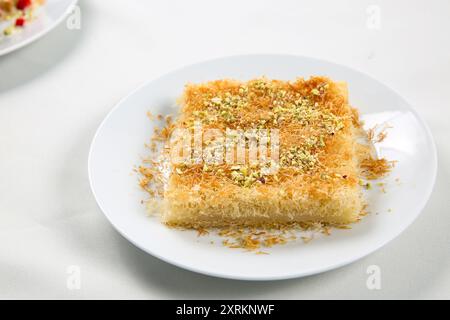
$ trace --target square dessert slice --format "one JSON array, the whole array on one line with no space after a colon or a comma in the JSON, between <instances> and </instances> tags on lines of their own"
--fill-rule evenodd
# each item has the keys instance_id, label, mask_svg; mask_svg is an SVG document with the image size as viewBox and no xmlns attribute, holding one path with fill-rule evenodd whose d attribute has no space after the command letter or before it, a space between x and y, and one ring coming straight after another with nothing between
<instances>
[{"instance_id":1,"label":"square dessert slice","mask_svg":"<svg viewBox=\"0 0 450 320\"><path fill-rule=\"evenodd\" d=\"M174 143L167 149L171 152L170 173L165 187L162 220L168 225L188 227L259 226L281 225L299 222L315 222L335 224L346 224L357 221L364 207L360 182L360 163L363 157L358 139L362 136L357 112L348 104L346 83L336 83L325 77L312 77L308 80L282 81L262 78L244 82L232 80L221 80L198 84L188 84L180 100L181 112L174 125L175 130L180 131L185 146L190 145L182 160L173 161L173 154L180 155L179 149L174 153ZM252 154L252 147L256 144L264 147ZM179 136L171 142L179 142ZM258 161L252 158L256 153Z\"/></svg>"}]
</instances>

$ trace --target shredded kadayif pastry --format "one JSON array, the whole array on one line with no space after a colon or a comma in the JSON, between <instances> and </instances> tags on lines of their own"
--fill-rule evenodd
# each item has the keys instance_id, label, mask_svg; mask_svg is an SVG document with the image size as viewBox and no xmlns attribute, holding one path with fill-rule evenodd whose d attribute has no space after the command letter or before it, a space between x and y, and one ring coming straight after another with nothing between
<instances>
[{"instance_id":1,"label":"shredded kadayif pastry","mask_svg":"<svg viewBox=\"0 0 450 320\"><path fill-rule=\"evenodd\" d=\"M140 185L152 196L147 205L149 209L160 214L162 222L170 226L198 230L200 235L218 227L220 235L226 238L222 243L229 247L257 250L297 239L294 230L313 230L328 234L330 225L346 229L348 224L358 221L365 213L362 179L374 179L382 176L390 170L392 164L384 159L376 159L368 136L361 127L357 111L348 104L348 95L345 83L336 83L325 77L312 77L307 80L283 81L261 78L245 82L233 80L220 80L199 84L188 84L180 100L181 111L174 122L170 116L161 130L157 128L149 146L152 154L138 170L141 175ZM300 236L306 244L314 236Z\"/></svg>"}]
</instances>

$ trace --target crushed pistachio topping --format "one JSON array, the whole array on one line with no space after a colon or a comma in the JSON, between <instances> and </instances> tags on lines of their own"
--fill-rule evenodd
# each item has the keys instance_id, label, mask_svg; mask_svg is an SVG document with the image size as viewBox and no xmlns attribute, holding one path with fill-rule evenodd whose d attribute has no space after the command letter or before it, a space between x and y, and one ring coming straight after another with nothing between
<instances>
[{"instance_id":1,"label":"crushed pistachio topping","mask_svg":"<svg viewBox=\"0 0 450 320\"><path fill-rule=\"evenodd\" d=\"M291 90L281 89L272 83L263 78L251 81L246 85L241 85L237 90L226 92L219 96L211 96L206 98L203 102L206 109L192 111L192 117L186 122L192 125L193 121L199 119L208 124L223 121L228 124L245 125L241 120L241 111L246 109L250 102L258 104L260 99L269 99L272 110L266 114L255 114L255 121L254 125L259 128L264 128L282 125L283 121L296 121L305 126L314 123L323 121L327 134L333 134L344 127L342 120L339 116L335 115L325 108L320 107L320 103L316 101L318 97L325 94L329 84L324 82L311 90L311 95L299 93Z\"/></svg>"},{"instance_id":2,"label":"crushed pistachio topping","mask_svg":"<svg viewBox=\"0 0 450 320\"><path fill-rule=\"evenodd\" d=\"M256 168L251 168L248 166L232 166L231 169L231 179L236 183L240 185L245 187L249 187L256 183L265 183L267 178L263 175L262 171Z\"/></svg>"},{"instance_id":3,"label":"crushed pistachio topping","mask_svg":"<svg viewBox=\"0 0 450 320\"><path fill-rule=\"evenodd\" d=\"M255 129L259 130L276 128L282 130L288 126L296 126L297 130L304 131L298 141L286 146L280 146L280 168L294 168L299 175L320 166L320 155L327 145L327 140L331 138L344 128L349 115L339 115L328 105L323 102L330 86L326 81L318 82L310 89L306 91L295 89L295 83L288 85L262 78L235 86L231 86L220 90L203 91L200 100L195 100L194 107L184 120L184 125L192 130L197 120L211 128ZM226 174L235 184L246 187L252 186L259 182L265 183L272 179L265 176L260 170L252 169L248 175L242 172L231 170L225 166L224 169ZM260 142L258 136L252 137L246 134L244 143ZM235 143L237 138L227 136L227 143ZM204 172L216 173L217 172L206 165ZM260 110L255 110L255 106L262 106ZM267 138L267 143L270 143L270 134Z\"/></svg>"},{"instance_id":4,"label":"crushed pistachio topping","mask_svg":"<svg viewBox=\"0 0 450 320\"><path fill-rule=\"evenodd\" d=\"M200 116L201 119L208 120L208 117L214 117L208 122L217 121L219 117L222 120L228 123L235 122L238 115L238 111L246 107L248 103L246 96L248 89L244 87L239 87L239 94L232 94L231 92L227 92L222 96L216 96L204 101L204 104L207 109L202 113L193 114L196 116Z\"/></svg>"},{"instance_id":5,"label":"crushed pistachio topping","mask_svg":"<svg viewBox=\"0 0 450 320\"><path fill-rule=\"evenodd\" d=\"M316 154L312 154L307 150L297 146L289 148L286 152L282 153L280 160L281 160L281 165L284 166L296 167L304 171L312 169L319 161Z\"/></svg>"}]
</instances>

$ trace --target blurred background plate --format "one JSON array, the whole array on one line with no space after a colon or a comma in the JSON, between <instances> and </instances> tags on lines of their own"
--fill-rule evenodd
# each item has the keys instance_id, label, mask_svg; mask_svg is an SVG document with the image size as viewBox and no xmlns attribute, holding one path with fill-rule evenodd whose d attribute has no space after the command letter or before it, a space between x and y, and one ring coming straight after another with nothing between
<instances>
[{"instance_id":1,"label":"blurred background plate","mask_svg":"<svg viewBox=\"0 0 450 320\"><path fill-rule=\"evenodd\" d=\"M29 44L43 36L64 20L72 11L78 0L46 0L45 4L37 10L35 19L28 24L22 29L10 36L0 38L0 56L9 53ZM5 27L11 23L11 21L0 23L0 31L2 32ZM49 48L50 51L53 48Z\"/></svg>"}]
</instances>

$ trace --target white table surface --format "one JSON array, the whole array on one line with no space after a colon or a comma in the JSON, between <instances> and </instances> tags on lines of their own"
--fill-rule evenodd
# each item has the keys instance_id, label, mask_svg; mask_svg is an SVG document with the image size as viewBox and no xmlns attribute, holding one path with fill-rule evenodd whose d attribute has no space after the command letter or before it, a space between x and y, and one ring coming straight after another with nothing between
<instances>
[{"instance_id":1,"label":"white table surface","mask_svg":"<svg viewBox=\"0 0 450 320\"><path fill-rule=\"evenodd\" d=\"M81 30L69 30L64 23L39 41L23 49L0 58L0 298L58 298L62 299L113 298L256 298L298 299L321 298L450 298L450 43L448 39L450 2L445 0L417 1L332 1L264 1L258 0L204 1L82 0L80 4L82 16ZM216 57L247 53L287 53L317 57L349 66L369 74L393 88L409 101L430 126L438 147L439 167L435 190L422 214L401 236L375 253L353 264L330 272L301 279L271 282L245 282L219 279L192 273L167 264L139 250L122 238L111 226L97 207L90 190L87 175L87 158L90 142L99 123L117 101L143 82L184 65ZM378 265L381 271L381 290L369 290L366 285L367 267ZM380 29L367 28L368 5L377 5L380 10ZM71 265L79 266L81 285L79 289L67 287Z\"/></svg>"}]
</instances>

